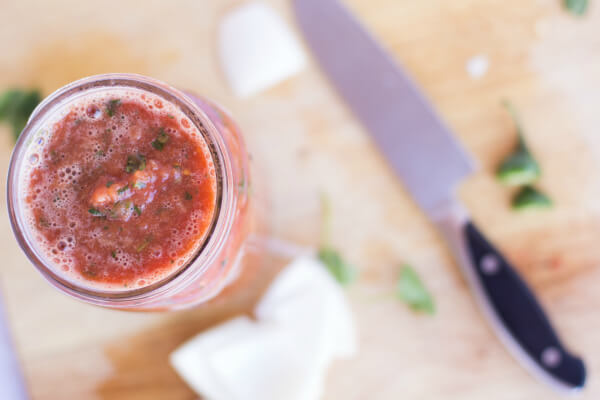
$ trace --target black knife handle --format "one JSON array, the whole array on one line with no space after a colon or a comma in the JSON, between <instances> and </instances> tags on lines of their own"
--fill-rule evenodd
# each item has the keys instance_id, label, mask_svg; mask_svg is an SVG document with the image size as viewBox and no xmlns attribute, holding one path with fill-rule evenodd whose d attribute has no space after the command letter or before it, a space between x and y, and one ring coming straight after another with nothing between
<instances>
[{"instance_id":1,"label":"black knife handle","mask_svg":"<svg viewBox=\"0 0 600 400\"><path fill-rule=\"evenodd\" d=\"M464 233L468 252L476 278L491 308L506 330L518 344L521 348L537 366L563 384L569 389L582 389L585 383L586 373L584 364L581 359L569 353L558 337L545 313L532 292L510 264L484 237L470 220L464 227Z\"/></svg>"},{"instance_id":2,"label":"black knife handle","mask_svg":"<svg viewBox=\"0 0 600 400\"><path fill-rule=\"evenodd\" d=\"M451 247L466 279L482 312L501 341L511 353L530 373L560 392L574 392L583 388L586 378L586 371L583 361L570 353L561 342L552 325L532 291L516 271L497 249L489 243L470 220L468 214L460 204L453 199L449 199L430 212L430 217L435 221Z\"/></svg>"}]
</instances>

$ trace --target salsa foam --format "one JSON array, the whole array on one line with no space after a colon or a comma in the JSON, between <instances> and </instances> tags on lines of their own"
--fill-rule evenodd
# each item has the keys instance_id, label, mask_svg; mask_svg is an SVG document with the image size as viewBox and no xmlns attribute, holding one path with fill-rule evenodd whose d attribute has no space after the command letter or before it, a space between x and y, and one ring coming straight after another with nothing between
<instances>
[{"instance_id":1,"label":"salsa foam","mask_svg":"<svg viewBox=\"0 0 600 400\"><path fill-rule=\"evenodd\" d=\"M196 254L207 235L214 217L216 205L216 174L210 151L200 131L186 115L169 102L153 94L139 90L114 88L86 94L66 104L56 118L48 122L36 139L36 146L28 158L27 167L23 173L27 222L39 249L59 275L95 289L116 290L145 287L159 281L183 266Z\"/></svg>"}]
</instances>

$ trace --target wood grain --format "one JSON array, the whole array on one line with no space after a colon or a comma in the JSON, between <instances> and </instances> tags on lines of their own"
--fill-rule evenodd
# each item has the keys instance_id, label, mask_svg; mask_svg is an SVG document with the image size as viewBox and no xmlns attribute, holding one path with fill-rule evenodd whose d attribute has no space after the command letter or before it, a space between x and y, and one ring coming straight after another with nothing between
<instances>
[{"instance_id":1,"label":"wood grain","mask_svg":"<svg viewBox=\"0 0 600 400\"><path fill-rule=\"evenodd\" d=\"M256 165L269 185L271 227L277 236L308 245L316 244L319 221L318 193L324 189L334 201L334 241L361 270L361 281L348 291L360 330L360 355L352 361L336 363L330 373L324 399L546 399L559 398L528 376L507 354L483 322L460 275L439 235L419 212L371 144L367 136L333 92L313 63L300 75L256 97L242 101L232 96L221 74L215 53L215 30L221 15L241 1L219 0L162 2L125 0L96 2L21 0L1 0L0 5L0 89L17 85L37 85L47 94L73 79L102 72L138 72L202 94L228 107L244 129ZM600 347L596 336L600 325L600 247L596 243L600 237L600 112L600 7L593 1L587 17L578 20L562 11L559 0L518 1L514 0L350 0L346 1L390 51L406 66L479 163L479 171L464 183L460 194L477 222L518 267L539 294L568 344L586 358L591 373L584 399L600 398ZM12 236L2 195L0 242L4 261L1 267L2 284L18 346L33 399L195 399L194 395L167 365L167 356L175 347L205 328L243 309L248 300L238 299L226 305L170 314L133 314L97 309L71 300L51 289L28 263ZM553 197L557 206L550 211L517 215L507 207L512 192L494 181L493 168L515 142L515 128L498 103L506 96L520 108L528 140L545 173L539 185ZM419 270L435 295L439 311L433 319L414 315L391 296L400 263L409 262ZM490 60L490 71L481 79L472 79L465 70L466 61L481 53ZM8 129L0 128L0 175L4 181L12 143ZM274 7L293 23L288 0L269 0Z\"/></svg>"}]
</instances>

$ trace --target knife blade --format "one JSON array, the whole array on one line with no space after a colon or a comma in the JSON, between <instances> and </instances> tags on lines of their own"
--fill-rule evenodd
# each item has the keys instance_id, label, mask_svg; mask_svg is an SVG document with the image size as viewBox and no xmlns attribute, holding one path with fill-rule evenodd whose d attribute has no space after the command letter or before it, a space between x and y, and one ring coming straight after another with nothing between
<instances>
[{"instance_id":1,"label":"knife blade","mask_svg":"<svg viewBox=\"0 0 600 400\"><path fill-rule=\"evenodd\" d=\"M559 391L574 391L584 387L586 373L583 361L566 350L533 293L511 265L494 246L489 243L470 220L468 214L455 198L455 188L473 169L473 162L411 79L394 60L361 25L348 9L336 0L293 0L294 11L300 28L320 67L354 114L359 119L416 202L437 225L450 246L473 292L475 299L500 340L520 363L532 374Z\"/></svg>"},{"instance_id":2,"label":"knife blade","mask_svg":"<svg viewBox=\"0 0 600 400\"><path fill-rule=\"evenodd\" d=\"M298 18L308 41L322 68L355 114L371 133L378 146L417 202L427 212L449 196L456 184L472 171L472 162L469 156L453 138L445 125L432 109L407 75L400 69L389 55L363 29L355 29L353 18L347 10L330 1L309 1L295 1Z\"/></svg>"},{"instance_id":3,"label":"knife blade","mask_svg":"<svg viewBox=\"0 0 600 400\"><path fill-rule=\"evenodd\" d=\"M2 294L0 294L0 399L23 400L27 400L30 398L26 387L24 378L21 370L8 324Z\"/></svg>"}]
</instances>

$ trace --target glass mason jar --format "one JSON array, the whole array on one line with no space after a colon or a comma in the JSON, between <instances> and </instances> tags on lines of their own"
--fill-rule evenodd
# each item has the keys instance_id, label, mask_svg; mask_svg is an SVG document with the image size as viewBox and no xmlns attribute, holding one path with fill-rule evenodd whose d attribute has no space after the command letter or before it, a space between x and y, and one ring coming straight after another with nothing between
<instances>
[{"instance_id":1,"label":"glass mason jar","mask_svg":"<svg viewBox=\"0 0 600 400\"><path fill-rule=\"evenodd\" d=\"M239 128L222 108L202 98L182 92L154 79L132 74L107 74L85 78L67 85L47 97L33 112L14 149L9 168L7 190L9 215L12 227L19 244L31 262L51 284L64 293L86 302L105 307L129 310L162 310L186 308L206 302L214 298L227 286L238 279L248 260L257 258L248 255L247 239L257 226L249 194L251 185L249 170L249 158ZM206 236L191 260L170 272L160 280L148 286L139 288L122 288L117 291L91 288L61 274L36 243L35 233L25 220L25 186L27 180L22 178L25 166L50 133L45 126L77 99L86 94L104 91L108 93L118 89L130 89L149 93L174 106L192 121L209 147L216 175L216 202L214 216ZM244 275L254 273L249 265Z\"/></svg>"}]
</instances>

